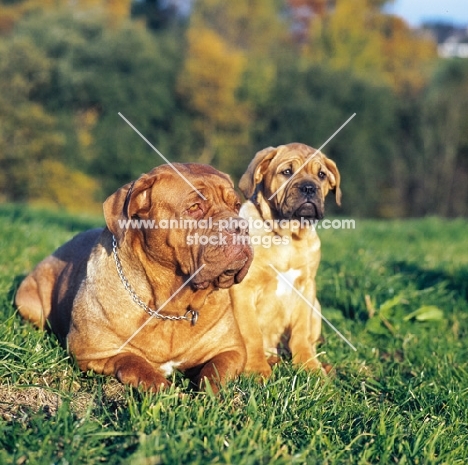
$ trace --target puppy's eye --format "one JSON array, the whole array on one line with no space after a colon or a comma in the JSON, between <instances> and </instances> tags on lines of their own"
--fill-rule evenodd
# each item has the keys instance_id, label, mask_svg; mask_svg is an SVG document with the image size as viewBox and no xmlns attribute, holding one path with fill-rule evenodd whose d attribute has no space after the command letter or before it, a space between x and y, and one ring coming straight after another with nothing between
<instances>
[{"instance_id":1,"label":"puppy's eye","mask_svg":"<svg viewBox=\"0 0 468 465\"><path fill-rule=\"evenodd\" d=\"M292 170L289 168L288 168L284 170L280 173L286 176L291 176L292 174Z\"/></svg>"},{"instance_id":2,"label":"puppy's eye","mask_svg":"<svg viewBox=\"0 0 468 465\"><path fill-rule=\"evenodd\" d=\"M319 171L318 176L319 178L323 180L323 179L327 178L325 177L327 176L325 172L321 171Z\"/></svg>"},{"instance_id":3,"label":"puppy's eye","mask_svg":"<svg viewBox=\"0 0 468 465\"><path fill-rule=\"evenodd\" d=\"M238 201L235 205L235 208L236 212L240 212L239 211L241 207L241 203L239 202Z\"/></svg>"}]
</instances>

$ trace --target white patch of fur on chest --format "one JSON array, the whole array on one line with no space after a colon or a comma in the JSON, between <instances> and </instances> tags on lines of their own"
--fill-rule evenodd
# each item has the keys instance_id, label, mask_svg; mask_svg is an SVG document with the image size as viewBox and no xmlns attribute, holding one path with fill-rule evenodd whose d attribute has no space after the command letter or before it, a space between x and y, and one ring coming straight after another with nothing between
<instances>
[{"instance_id":1,"label":"white patch of fur on chest","mask_svg":"<svg viewBox=\"0 0 468 465\"><path fill-rule=\"evenodd\" d=\"M287 296L294 292L293 288L295 280L301 275L301 270L297 269L291 269L285 272L281 272L280 275L277 275L277 285L275 293L277 297Z\"/></svg>"},{"instance_id":2,"label":"white patch of fur on chest","mask_svg":"<svg viewBox=\"0 0 468 465\"><path fill-rule=\"evenodd\" d=\"M160 369L166 377L172 375L173 371L179 367L182 363L182 362L169 361L160 365Z\"/></svg>"}]
</instances>

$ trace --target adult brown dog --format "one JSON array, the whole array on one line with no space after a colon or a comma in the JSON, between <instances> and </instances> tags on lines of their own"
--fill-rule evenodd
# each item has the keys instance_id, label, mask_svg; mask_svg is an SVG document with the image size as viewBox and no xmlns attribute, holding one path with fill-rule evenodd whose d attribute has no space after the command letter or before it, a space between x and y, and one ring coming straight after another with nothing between
<instances>
[{"instance_id":1,"label":"adult brown dog","mask_svg":"<svg viewBox=\"0 0 468 465\"><path fill-rule=\"evenodd\" d=\"M242 284L230 290L236 317L247 347L246 371L258 373L267 378L271 373L270 362L276 361L280 348L286 348L291 353L293 362L309 369L318 369L322 366L317 359L316 345L321 333L320 305L316 297L315 278L320 259L320 241L314 227L308 221L324 218L324 198L330 190L335 190L338 205L341 198L340 175L335 163L320 152L304 144L293 143L274 148L269 147L257 153L239 183L239 188L248 200L241 208L240 215L249 222L251 242L254 246L254 259L248 275ZM300 292L293 291L291 285ZM307 302L314 306L313 310Z\"/></svg>"},{"instance_id":2,"label":"adult brown dog","mask_svg":"<svg viewBox=\"0 0 468 465\"><path fill-rule=\"evenodd\" d=\"M237 245L233 239L247 231L217 228L218 221L237 220L241 202L228 176L206 165L175 163L174 167L191 183L192 187L168 165L158 167L114 193L104 202L105 229L82 232L40 263L21 284L15 298L21 315L43 328L47 323L75 357L80 368L118 377L121 382L154 390L170 385L166 377L175 368L184 372L195 382L202 386L207 378L215 391L227 379L241 373L246 359L245 347L232 311L228 288L245 277L252 259L251 246ZM137 228L129 227L132 221Z\"/></svg>"}]
</instances>

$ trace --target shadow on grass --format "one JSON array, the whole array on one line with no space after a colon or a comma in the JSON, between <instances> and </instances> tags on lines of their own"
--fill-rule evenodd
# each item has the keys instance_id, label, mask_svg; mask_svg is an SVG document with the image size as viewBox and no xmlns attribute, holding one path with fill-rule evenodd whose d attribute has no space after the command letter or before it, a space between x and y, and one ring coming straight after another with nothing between
<instances>
[{"instance_id":1,"label":"shadow on grass","mask_svg":"<svg viewBox=\"0 0 468 465\"><path fill-rule=\"evenodd\" d=\"M468 267L461 267L450 272L442 268L434 269L428 269L420 266L416 263L404 261L391 261L381 263L378 272L370 272L363 264L342 266L324 261L321 265L320 273L317 280L318 284L318 296L323 308L328 310L333 309L341 313L344 318L357 321L366 321L369 315L365 298L368 294L381 303L386 301L398 294L403 294L407 291L421 291L433 289L432 297L444 298L453 293L455 297L468 300Z\"/></svg>"},{"instance_id":2,"label":"shadow on grass","mask_svg":"<svg viewBox=\"0 0 468 465\"><path fill-rule=\"evenodd\" d=\"M443 270L438 269L432 270L425 269L420 267L417 264L400 261L390 263L390 267L395 274L400 274L407 277L416 284L417 288L422 290L436 285L445 282L447 290L453 291L464 299L468 299L468 267L458 269L452 275Z\"/></svg>"}]
</instances>

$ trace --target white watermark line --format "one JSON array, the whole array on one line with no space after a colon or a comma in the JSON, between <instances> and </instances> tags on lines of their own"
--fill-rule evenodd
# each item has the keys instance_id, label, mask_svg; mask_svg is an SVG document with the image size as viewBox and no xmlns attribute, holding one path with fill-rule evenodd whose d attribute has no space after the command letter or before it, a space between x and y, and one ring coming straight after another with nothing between
<instances>
[{"instance_id":1,"label":"white watermark line","mask_svg":"<svg viewBox=\"0 0 468 465\"><path fill-rule=\"evenodd\" d=\"M351 117L350 117L320 146L313 154L309 156L306 160L295 173L276 190L267 200L270 200L296 176L312 158L336 136L356 115L354 112Z\"/></svg>"},{"instance_id":2,"label":"white watermark line","mask_svg":"<svg viewBox=\"0 0 468 465\"><path fill-rule=\"evenodd\" d=\"M123 345L119 347L118 352L119 352L139 333L151 320L158 315L155 314L161 312L168 303L200 272L204 268L205 264L204 264L194 272L175 292L163 303L159 309L146 320L144 324L139 327L133 334Z\"/></svg>"},{"instance_id":3,"label":"white watermark line","mask_svg":"<svg viewBox=\"0 0 468 465\"><path fill-rule=\"evenodd\" d=\"M122 113L118 112L118 114L137 134L171 167L188 185L192 187L203 200L206 200L205 196L197 189L193 185L187 178L183 176L181 172L155 147L151 144L135 126L125 117L124 117Z\"/></svg>"},{"instance_id":4,"label":"white watermark line","mask_svg":"<svg viewBox=\"0 0 468 465\"><path fill-rule=\"evenodd\" d=\"M358 351L353 344L347 339L343 335L327 318L323 316L321 312L317 310L315 306L308 301L303 295L303 294L296 289L293 284L276 269L273 264L270 264L270 267L290 286L292 290L296 292L299 297L315 312L343 339L354 351Z\"/></svg>"},{"instance_id":5,"label":"white watermark line","mask_svg":"<svg viewBox=\"0 0 468 465\"><path fill-rule=\"evenodd\" d=\"M308 219L304 218L288 220L284 219L264 220L250 218L246 219L239 219L235 218L215 220L211 216L200 220L180 218L158 220L152 219L118 219L119 228L127 230L132 229L185 229L189 230L198 229L212 229L221 232L226 229L247 228L251 231L251 236L259 235L252 232L260 229L266 232L272 232L276 230L289 230L294 231L300 229L311 229L315 230L320 229L332 229L336 230L341 229L356 229L356 223L354 219Z\"/></svg>"}]
</instances>

